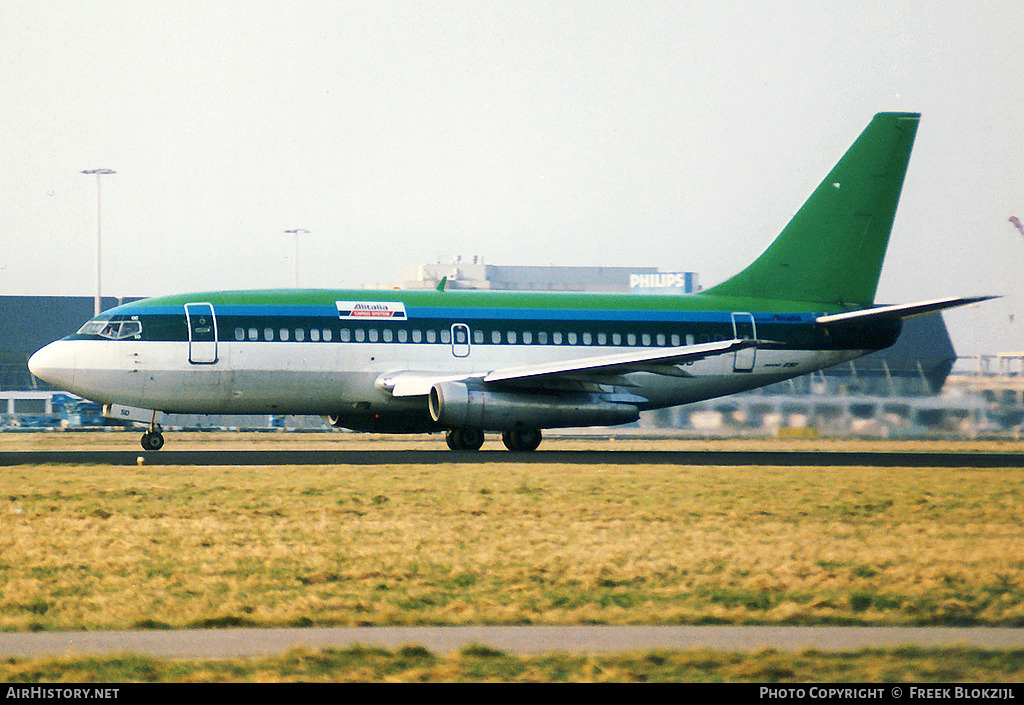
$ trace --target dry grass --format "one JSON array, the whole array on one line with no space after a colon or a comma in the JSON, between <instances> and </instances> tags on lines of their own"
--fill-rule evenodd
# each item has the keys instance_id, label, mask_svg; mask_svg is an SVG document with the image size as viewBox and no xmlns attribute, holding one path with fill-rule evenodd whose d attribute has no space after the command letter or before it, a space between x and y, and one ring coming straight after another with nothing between
<instances>
[{"instance_id":1,"label":"dry grass","mask_svg":"<svg viewBox=\"0 0 1024 705\"><path fill-rule=\"evenodd\" d=\"M0 630L258 625L779 623L784 624L1024 624L1024 470L623 466L459 463L448 465L285 467L145 467L53 466L0 468ZM252 443L436 449L439 440L382 439L351 434L329 436L184 434L172 438L173 446ZM136 442L134 434L0 434L0 447L73 443L124 448ZM826 441L754 442L779 447L818 447ZM1007 444L954 444L956 448L1008 449ZM556 447L595 446L593 441L564 440ZM614 441L615 449L650 441Z\"/></svg>"},{"instance_id":2,"label":"dry grass","mask_svg":"<svg viewBox=\"0 0 1024 705\"><path fill-rule=\"evenodd\" d=\"M456 654L438 655L416 645L393 651L365 648L312 650L292 649L276 657L213 660L163 659L131 655L6 660L0 663L0 680L7 684L48 682L117 684L147 682L664 682L845 683L940 683L1001 684L1021 682L1024 671L1024 652L999 652L964 649L900 649L889 651L867 650L838 654L811 651L799 654L764 651L753 654L726 653L701 649L601 655L573 655L561 653L537 656L517 656L483 647L469 647ZM891 694L890 688L875 687L877 696Z\"/></svg>"}]
</instances>

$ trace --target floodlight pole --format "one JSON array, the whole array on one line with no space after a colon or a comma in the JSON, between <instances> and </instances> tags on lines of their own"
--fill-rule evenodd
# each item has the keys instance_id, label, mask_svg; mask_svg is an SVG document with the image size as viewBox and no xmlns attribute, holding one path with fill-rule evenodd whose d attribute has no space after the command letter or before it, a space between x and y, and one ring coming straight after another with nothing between
<instances>
[{"instance_id":1,"label":"floodlight pole","mask_svg":"<svg viewBox=\"0 0 1024 705\"><path fill-rule=\"evenodd\" d=\"M284 231L285 233L294 235L294 253L293 270L294 288L298 289L299 281L299 267L298 263L299 253L299 234L307 234L311 231L299 228Z\"/></svg>"},{"instance_id":2,"label":"floodlight pole","mask_svg":"<svg viewBox=\"0 0 1024 705\"><path fill-rule=\"evenodd\" d=\"M117 173L109 169L93 169L91 170L83 170L81 173L89 175L96 175L97 191L97 224L96 247L96 285L94 301L94 315L98 315L102 310L101 295L101 198L100 176Z\"/></svg>"}]
</instances>

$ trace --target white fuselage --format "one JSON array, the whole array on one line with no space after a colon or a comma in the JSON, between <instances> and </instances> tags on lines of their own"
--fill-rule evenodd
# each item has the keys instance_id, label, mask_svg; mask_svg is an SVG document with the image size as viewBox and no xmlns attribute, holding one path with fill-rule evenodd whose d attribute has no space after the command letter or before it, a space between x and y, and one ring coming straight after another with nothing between
<instances>
[{"instance_id":1,"label":"white fuselage","mask_svg":"<svg viewBox=\"0 0 1024 705\"><path fill-rule=\"evenodd\" d=\"M101 404L118 404L167 412L213 414L301 414L326 415L357 404L392 410L426 407L424 397L394 398L377 383L381 376L396 370L419 370L456 375L483 373L496 368L584 358L609 352L593 346L469 345L467 355L455 357L451 344L417 345L394 343L217 342L216 362L190 363L189 342L118 340L60 340L47 346L32 356L32 372L55 385ZM673 406L763 386L854 359L870 350L758 350L751 371L735 371L735 353L721 355L676 366L679 376L635 371L621 376L617 385L646 400L641 409Z\"/></svg>"}]
</instances>

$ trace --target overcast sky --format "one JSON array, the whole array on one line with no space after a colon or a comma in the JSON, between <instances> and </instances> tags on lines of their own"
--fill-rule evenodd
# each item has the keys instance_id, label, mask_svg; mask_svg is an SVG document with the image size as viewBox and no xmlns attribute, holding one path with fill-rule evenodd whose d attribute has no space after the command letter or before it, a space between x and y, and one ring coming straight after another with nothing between
<instances>
[{"instance_id":1,"label":"overcast sky","mask_svg":"<svg viewBox=\"0 0 1024 705\"><path fill-rule=\"evenodd\" d=\"M294 245L284 230L301 228L300 285L311 287L350 287L397 280L400 267L464 256L507 265L657 266L664 271L697 271L706 286L732 275L761 253L877 111L920 111L923 115L877 298L899 303L950 295L1004 294L1007 298L945 315L960 355L1024 349L1024 240L1007 219L1024 213L1024 3L871 0L848 2L605 2L264 2L53 1L4 0L0 21L0 121L0 294L93 295L97 182L82 169L114 169L102 182L104 294L137 296L206 289L291 286Z\"/></svg>"}]
</instances>

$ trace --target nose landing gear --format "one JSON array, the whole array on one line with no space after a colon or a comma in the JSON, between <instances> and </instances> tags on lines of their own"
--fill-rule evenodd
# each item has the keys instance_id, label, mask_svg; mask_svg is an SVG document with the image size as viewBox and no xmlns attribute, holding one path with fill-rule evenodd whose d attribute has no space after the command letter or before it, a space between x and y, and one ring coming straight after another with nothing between
<instances>
[{"instance_id":1,"label":"nose landing gear","mask_svg":"<svg viewBox=\"0 0 1024 705\"><path fill-rule=\"evenodd\" d=\"M162 434L158 429L145 431L141 439L141 444L144 449L150 451L160 450L164 444L164 438Z\"/></svg>"},{"instance_id":2,"label":"nose landing gear","mask_svg":"<svg viewBox=\"0 0 1024 705\"><path fill-rule=\"evenodd\" d=\"M144 449L148 451L156 451L161 449L164 444L164 438L161 432L161 427L155 422L156 414L154 410L149 429L143 435L141 439L141 444Z\"/></svg>"}]
</instances>

